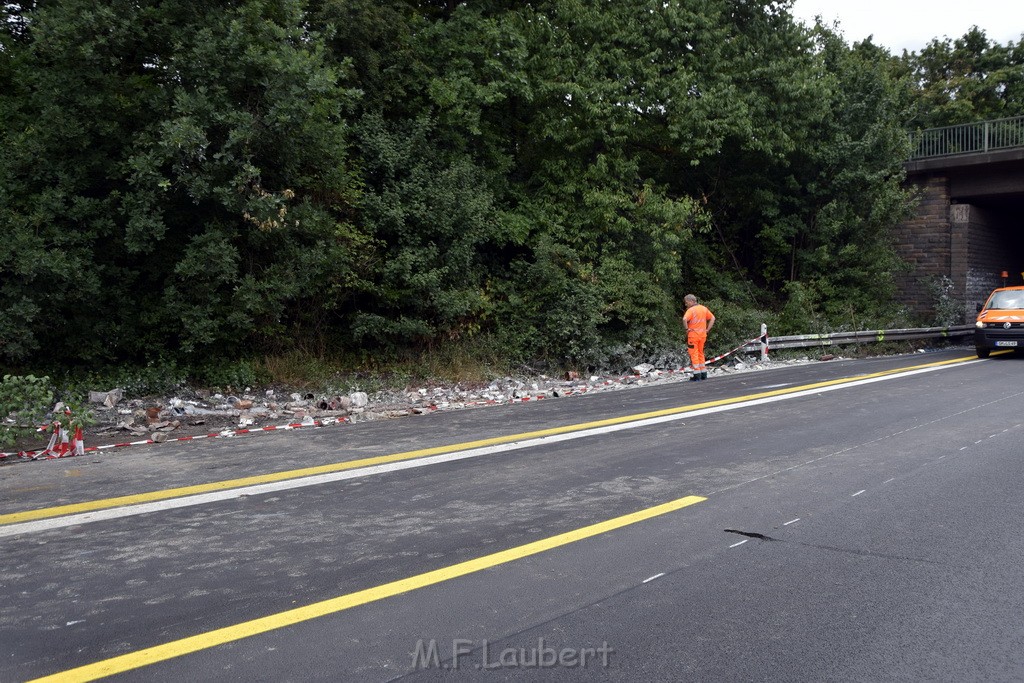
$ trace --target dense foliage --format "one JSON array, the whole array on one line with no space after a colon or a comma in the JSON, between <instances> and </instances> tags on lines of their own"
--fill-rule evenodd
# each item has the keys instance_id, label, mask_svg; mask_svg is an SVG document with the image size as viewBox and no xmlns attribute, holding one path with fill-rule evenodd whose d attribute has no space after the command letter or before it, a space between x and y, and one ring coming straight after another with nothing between
<instances>
[{"instance_id":1,"label":"dense foliage","mask_svg":"<svg viewBox=\"0 0 1024 683\"><path fill-rule=\"evenodd\" d=\"M980 29L974 28L960 38L933 39L921 52L904 55L902 67L908 70L918 89L915 115L913 125L919 128L929 128L1024 115L1024 41L1002 45L989 40Z\"/></svg>"},{"instance_id":2,"label":"dense foliage","mask_svg":"<svg viewBox=\"0 0 1024 683\"><path fill-rule=\"evenodd\" d=\"M165 362L189 364L304 348L319 353L389 353L488 338L513 357L595 364L625 350L640 354L677 344L682 294L692 290L730 312L734 337L757 332L756 319L773 314L785 331L858 326L887 310L895 261L887 235L910 206L900 181L909 127L1021 112L1021 47L991 45L979 31L898 59L868 42L850 46L829 28L802 26L775 0L543 0L524 2L432 0L242 0L226 3L135 0L6 3L0 34L0 362L24 368Z\"/></svg>"},{"instance_id":3,"label":"dense foliage","mask_svg":"<svg viewBox=\"0 0 1024 683\"><path fill-rule=\"evenodd\" d=\"M4 375L0 382L0 414L4 419L0 421L0 448L5 448L11 445L20 437L33 434L38 427L46 422L46 415L53 403L53 394L49 387L49 378L45 377Z\"/></svg>"}]
</instances>

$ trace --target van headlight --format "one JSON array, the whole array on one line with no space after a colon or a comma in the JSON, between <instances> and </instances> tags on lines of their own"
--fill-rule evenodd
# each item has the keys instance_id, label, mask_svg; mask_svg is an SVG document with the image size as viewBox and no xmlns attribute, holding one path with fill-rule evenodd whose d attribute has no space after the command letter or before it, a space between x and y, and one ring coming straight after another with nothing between
<instances>
[{"instance_id":1,"label":"van headlight","mask_svg":"<svg viewBox=\"0 0 1024 683\"><path fill-rule=\"evenodd\" d=\"M986 327L986 323L982 321L976 321L975 326L976 324L976 328L984 329Z\"/></svg>"}]
</instances>

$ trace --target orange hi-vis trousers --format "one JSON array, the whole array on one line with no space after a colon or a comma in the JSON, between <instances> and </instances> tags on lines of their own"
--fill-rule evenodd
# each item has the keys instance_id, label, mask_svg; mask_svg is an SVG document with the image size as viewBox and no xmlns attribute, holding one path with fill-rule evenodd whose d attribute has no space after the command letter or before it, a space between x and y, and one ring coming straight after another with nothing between
<instances>
[{"instance_id":1,"label":"orange hi-vis trousers","mask_svg":"<svg viewBox=\"0 0 1024 683\"><path fill-rule=\"evenodd\" d=\"M706 360L704 350L707 337L706 333L702 334L689 332L687 336L688 351L692 367L694 372L706 372Z\"/></svg>"}]
</instances>

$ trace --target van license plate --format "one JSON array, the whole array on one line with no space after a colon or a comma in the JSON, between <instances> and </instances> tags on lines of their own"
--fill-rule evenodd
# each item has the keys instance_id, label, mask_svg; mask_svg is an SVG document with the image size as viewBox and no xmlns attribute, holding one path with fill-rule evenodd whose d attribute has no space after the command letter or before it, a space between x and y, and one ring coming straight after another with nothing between
<instances>
[{"instance_id":1,"label":"van license plate","mask_svg":"<svg viewBox=\"0 0 1024 683\"><path fill-rule=\"evenodd\" d=\"M1016 347L1019 343L1016 341L996 341L994 346L1001 347Z\"/></svg>"}]
</instances>

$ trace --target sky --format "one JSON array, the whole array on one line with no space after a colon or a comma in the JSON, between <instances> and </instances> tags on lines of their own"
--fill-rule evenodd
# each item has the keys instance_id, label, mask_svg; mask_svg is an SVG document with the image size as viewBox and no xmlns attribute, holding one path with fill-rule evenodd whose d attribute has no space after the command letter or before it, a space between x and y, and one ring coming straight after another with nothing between
<instances>
[{"instance_id":1,"label":"sky","mask_svg":"<svg viewBox=\"0 0 1024 683\"><path fill-rule=\"evenodd\" d=\"M933 38L960 38L975 24L984 31L989 40L1004 45L1009 42L1019 43L1024 32L1024 0L794 0L792 12L794 17L812 26L816 15L820 14L826 25L837 19L848 43L858 42L873 34L873 43L888 48L894 55L901 55L903 50L920 51Z\"/></svg>"}]
</instances>

